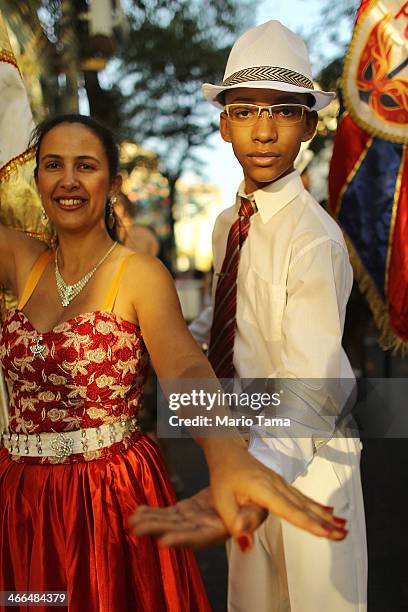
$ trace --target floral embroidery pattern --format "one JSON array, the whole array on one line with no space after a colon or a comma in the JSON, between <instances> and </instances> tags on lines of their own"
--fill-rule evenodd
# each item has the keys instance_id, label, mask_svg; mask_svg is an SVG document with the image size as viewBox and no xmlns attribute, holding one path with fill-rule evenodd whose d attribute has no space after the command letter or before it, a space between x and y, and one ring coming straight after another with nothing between
<instances>
[{"instance_id":1,"label":"floral embroidery pattern","mask_svg":"<svg viewBox=\"0 0 408 612\"><path fill-rule=\"evenodd\" d=\"M78 316L59 325L49 332L42 334L42 342L47 348L39 355L33 355L30 348L39 336L23 313L17 309L11 309L3 326L0 341L0 359L10 396L10 431L21 433L62 432L97 426L134 415L140 407L143 385L146 379L148 367L148 357L139 328L110 312L98 311Z\"/></svg>"}]
</instances>

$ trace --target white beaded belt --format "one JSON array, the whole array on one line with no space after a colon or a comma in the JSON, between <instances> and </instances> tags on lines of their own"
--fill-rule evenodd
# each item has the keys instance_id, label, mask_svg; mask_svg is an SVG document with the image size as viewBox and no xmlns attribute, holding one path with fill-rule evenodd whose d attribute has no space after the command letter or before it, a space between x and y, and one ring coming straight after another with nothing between
<instances>
[{"instance_id":1,"label":"white beaded belt","mask_svg":"<svg viewBox=\"0 0 408 612\"><path fill-rule=\"evenodd\" d=\"M96 427L92 427L74 431L64 432L49 432L34 434L15 433L6 431L1 434L3 444L10 454L32 457L53 457L62 458L75 454L98 450L121 441L133 432L140 430L135 416L127 419L119 420Z\"/></svg>"}]
</instances>

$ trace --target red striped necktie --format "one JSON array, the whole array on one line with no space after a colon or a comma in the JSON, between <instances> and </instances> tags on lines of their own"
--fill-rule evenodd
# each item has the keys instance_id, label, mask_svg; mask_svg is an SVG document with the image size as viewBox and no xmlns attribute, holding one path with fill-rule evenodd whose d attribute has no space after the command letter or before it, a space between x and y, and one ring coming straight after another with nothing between
<instances>
[{"instance_id":1,"label":"red striped necktie","mask_svg":"<svg viewBox=\"0 0 408 612\"><path fill-rule=\"evenodd\" d=\"M213 316L208 354L209 360L218 378L230 378L234 377L233 354L236 324L237 288L237 275L241 248L248 234L250 223L250 218L255 211L255 205L246 198L242 198L237 218L230 228L227 241L226 253L218 279L215 296Z\"/></svg>"}]
</instances>

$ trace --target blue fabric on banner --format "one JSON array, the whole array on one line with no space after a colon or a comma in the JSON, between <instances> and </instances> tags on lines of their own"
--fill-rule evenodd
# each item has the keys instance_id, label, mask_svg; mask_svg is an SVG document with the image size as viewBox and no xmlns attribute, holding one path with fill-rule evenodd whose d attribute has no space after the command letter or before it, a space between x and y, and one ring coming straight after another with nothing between
<instances>
[{"instance_id":1,"label":"blue fabric on banner","mask_svg":"<svg viewBox=\"0 0 408 612\"><path fill-rule=\"evenodd\" d=\"M385 273L395 187L400 166L403 149L403 144L389 142L379 138L374 138L365 158L353 179L347 188L343 197L339 217L339 221L352 241L354 246L365 269L372 278L382 299L386 302L385 289Z\"/></svg>"}]
</instances>

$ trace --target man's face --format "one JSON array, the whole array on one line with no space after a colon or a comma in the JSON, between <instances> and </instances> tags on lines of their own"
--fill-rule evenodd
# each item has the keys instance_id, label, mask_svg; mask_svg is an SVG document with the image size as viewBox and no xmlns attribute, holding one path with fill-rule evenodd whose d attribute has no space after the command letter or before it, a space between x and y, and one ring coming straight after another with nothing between
<instances>
[{"instance_id":1,"label":"man's face","mask_svg":"<svg viewBox=\"0 0 408 612\"><path fill-rule=\"evenodd\" d=\"M318 118L316 113L305 112L300 123L289 126L279 126L269 117L267 112L263 112L254 125L244 126L232 123L224 111L220 117L220 132L223 139L231 143L236 157L243 168L245 183L245 189L248 194L290 173L294 168L293 163L299 151L301 142L309 140L313 136ZM263 106L292 103L308 105L307 94L288 93L275 90L261 89L238 88L225 92L225 104L240 103L248 103Z\"/></svg>"}]
</instances>

